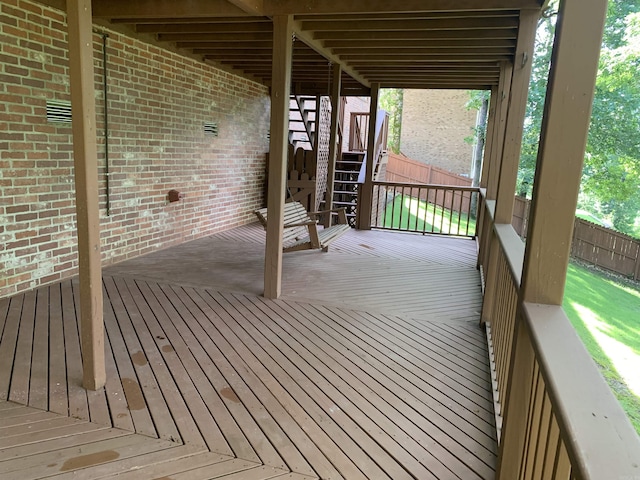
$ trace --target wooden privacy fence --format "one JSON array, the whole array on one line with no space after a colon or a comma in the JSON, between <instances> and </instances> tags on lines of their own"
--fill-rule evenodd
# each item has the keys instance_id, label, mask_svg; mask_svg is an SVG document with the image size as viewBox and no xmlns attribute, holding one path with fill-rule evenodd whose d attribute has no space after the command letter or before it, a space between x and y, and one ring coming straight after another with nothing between
<instances>
[{"instance_id":1,"label":"wooden privacy fence","mask_svg":"<svg viewBox=\"0 0 640 480\"><path fill-rule=\"evenodd\" d=\"M388 161L386 178L389 182L446 185L450 185L470 187L472 183L471 179L437 167L423 163L401 155L395 154L390 152Z\"/></svg>"},{"instance_id":2,"label":"wooden privacy fence","mask_svg":"<svg viewBox=\"0 0 640 480\"><path fill-rule=\"evenodd\" d=\"M626 235L581 219L575 218L571 253L573 257L592 264L615 272L637 280L640 279L640 241Z\"/></svg>"},{"instance_id":3,"label":"wooden privacy fence","mask_svg":"<svg viewBox=\"0 0 640 480\"><path fill-rule=\"evenodd\" d=\"M576 217L574 225L574 230L571 249L571 256L577 259L628 277L636 280L640 280L640 241L629 236ZM527 198L515 197L512 225L517 234L524 238L527 232L530 202Z\"/></svg>"}]
</instances>

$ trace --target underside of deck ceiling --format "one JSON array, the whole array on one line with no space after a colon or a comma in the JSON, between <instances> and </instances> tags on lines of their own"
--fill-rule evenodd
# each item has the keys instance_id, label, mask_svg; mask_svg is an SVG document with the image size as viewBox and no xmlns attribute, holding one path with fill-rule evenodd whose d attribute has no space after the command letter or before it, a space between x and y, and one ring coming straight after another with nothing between
<instances>
[{"instance_id":1,"label":"underside of deck ceiling","mask_svg":"<svg viewBox=\"0 0 640 480\"><path fill-rule=\"evenodd\" d=\"M488 89L499 82L500 63L514 60L521 10L542 10L542 0L414 0L401 2L353 0L193 0L178 2L174 0L92 0L94 20L114 26L119 25L200 58L238 71L267 85L271 83L273 16L278 15L293 15L295 36L292 77L293 89L327 93L332 68L339 63L343 70L343 94L365 93L374 82L383 87ZM64 3L60 0L44 0L47 4Z\"/></svg>"}]
</instances>

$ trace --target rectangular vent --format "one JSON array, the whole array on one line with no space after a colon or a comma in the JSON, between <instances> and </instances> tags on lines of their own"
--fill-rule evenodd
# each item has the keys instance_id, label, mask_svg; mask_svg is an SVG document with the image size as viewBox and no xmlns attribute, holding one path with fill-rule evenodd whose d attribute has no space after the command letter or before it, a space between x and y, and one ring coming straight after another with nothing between
<instances>
[{"instance_id":1,"label":"rectangular vent","mask_svg":"<svg viewBox=\"0 0 640 480\"><path fill-rule=\"evenodd\" d=\"M48 100L46 105L47 119L48 122L59 123L72 123L71 102Z\"/></svg>"},{"instance_id":2,"label":"rectangular vent","mask_svg":"<svg viewBox=\"0 0 640 480\"><path fill-rule=\"evenodd\" d=\"M205 134L210 135L216 137L218 137L218 124L216 123L211 122L209 123L205 123L204 126L204 130Z\"/></svg>"}]
</instances>

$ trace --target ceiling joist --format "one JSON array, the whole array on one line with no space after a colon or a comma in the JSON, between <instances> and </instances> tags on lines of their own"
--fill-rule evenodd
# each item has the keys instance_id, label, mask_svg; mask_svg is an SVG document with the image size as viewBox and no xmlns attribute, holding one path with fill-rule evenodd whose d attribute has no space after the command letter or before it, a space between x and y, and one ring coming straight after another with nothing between
<instances>
[{"instance_id":1,"label":"ceiling joist","mask_svg":"<svg viewBox=\"0 0 640 480\"><path fill-rule=\"evenodd\" d=\"M266 85L271 85L273 46L273 17L277 15L293 15L295 37L293 55L292 88L302 94L305 89L318 94L328 92L333 65L340 65L343 71L343 92L359 95L368 93L373 82L383 87L488 89L498 84L502 64L513 63L520 18L523 10L541 12L544 0L405 0L398 2L377 0L92 0L93 15L99 24L112 23L117 31L138 34L159 44L164 44L232 72L238 72ZM65 0L39 0L45 4L65 10Z\"/></svg>"}]
</instances>

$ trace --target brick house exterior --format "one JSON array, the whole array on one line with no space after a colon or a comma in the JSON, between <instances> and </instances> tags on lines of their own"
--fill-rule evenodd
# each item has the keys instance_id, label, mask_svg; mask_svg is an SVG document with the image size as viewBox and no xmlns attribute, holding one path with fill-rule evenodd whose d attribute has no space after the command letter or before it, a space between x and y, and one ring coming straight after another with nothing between
<instances>
[{"instance_id":1,"label":"brick house exterior","mask_svg":"<svg viewBox=\"0 0 640 480\"><path fill-rule=\"evenodd\" d=\"M465 105L470 98L465 90L404 90L400 149L403 154L413 159L445 169L457 174L470 175L473 147L463 140L472 135L476 122L476 111L467 109Z\"/></svg>"},{"instance_id":2,"label":"brick house exterior","mask_svg":"<svg viewBox=\"0 0 640 480\"><path fill-rule=\"evenodd\" d=\"M206 64L107 29L107 52L109 147L109 192L110 212L107 216L102 35L94 34L100 213L103 264L110 264L252 221L252 210L263 204L269 121L268 88ZM3 0L0 9L0 182L1 195L0 208L0 298L77 274L77 249L71 124L47 122L47 100L70 101L65 16L62 12L25 0ZM177 189L186 196L176 203L167 203L168 190ZM218 137L204 133L205 122L217 123Z\"/></svg>"}]
</instances>

